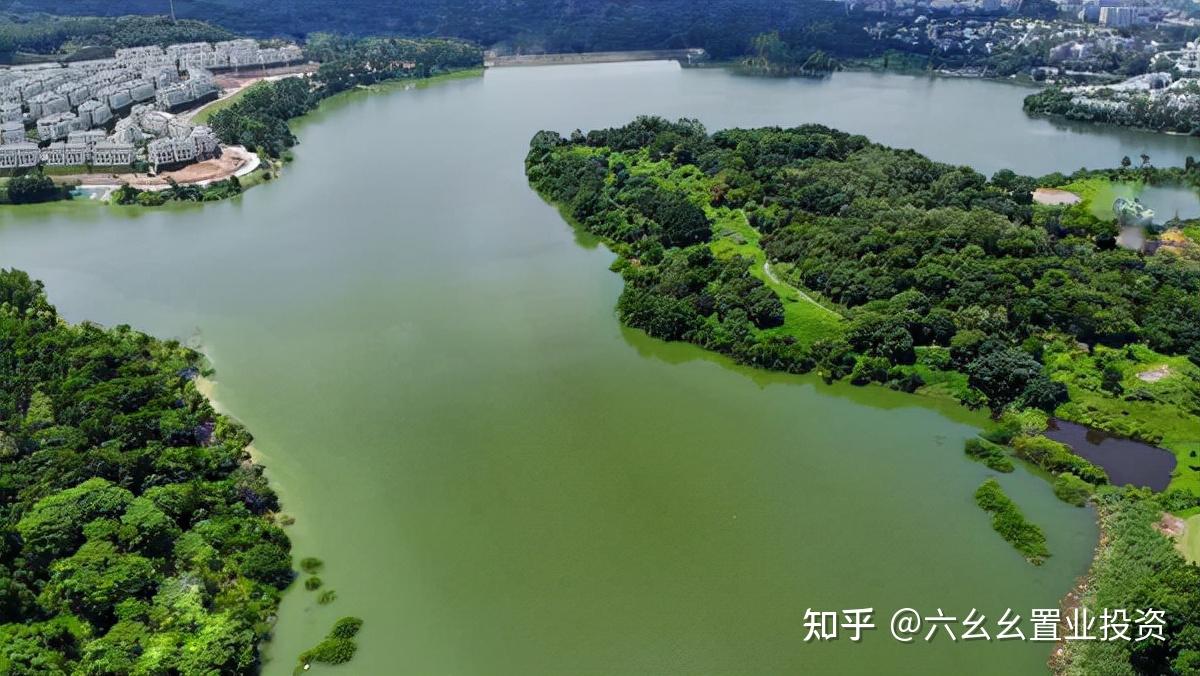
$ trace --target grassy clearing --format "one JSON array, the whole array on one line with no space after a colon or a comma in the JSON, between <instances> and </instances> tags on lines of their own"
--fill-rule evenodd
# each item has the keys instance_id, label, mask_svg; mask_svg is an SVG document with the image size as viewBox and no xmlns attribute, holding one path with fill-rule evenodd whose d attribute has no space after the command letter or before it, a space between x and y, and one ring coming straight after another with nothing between
<instances>
[{"instance_id":1,"label":"grassy clearing","mask_svg":"<svg viewBox=\"0 0 1200 676\"><path fill-rule=\"evenodd\" d=\"M763 331L765 335L779 334L792 336L799 342L807 346L818 340L838 337L844 330L843 320L837 313L820 305L801 290L781 281L768 272L766 256L759 244L761 236L749 223L741 210L707 207L719 237L710 245L717 258L728 258L739 255L752 261L750 273L771 288L784 304L784 325Z\"/></svg>"},{"instance_id":2,"label":"grassy clearing","mask_svg":"<svg viewBox=\"0 0 1200 676\"><path fill-rule=\"evenodd\" d=\"M220 111L230 107L237 103L240 99L244 97L249 90L256 85L251 85L242 89L228 97L214 101L208 104L196 113L192 118L192 122L198 125L207 124L212 115Z\"/></svg>"},{"instance_id":3,"label":"grassy clearing","mask_svg":"<svg viewBox=\"0 0 1200 676\"><path fill-rule=\"evenodd\" d=\"M650 161L647 150L643 150L635 154L613 153L611 162L622 161L629 167L632 174L651 177L664 187L686 194L692 202L703 209L713 224L714 239L709 246L717 258L724 259L740 256L751 261L750 274L761 281L779 297L784 307L784 323L780 326L762 331L762 335L785 335L793 337L798 343L807 346L818 340L839 337L844 331L844 321L837 312L822 305L808 292L786 283L770 272L766 255L760 245L761 234L750 225L743 211L723 206L715 207L711 205L710 194L711 180L692 164L675 169L668 160Z\"/></svg>"},{"instance_id":4,"label":"grassy clearing","mask_svg":"<svg viewBox=\"0 0 1200 676\"><path fill-rule=\"evenodd\" d=\"M1200 564L1200 513L1187 519L1186 524L1186 531L1182 537L1177 541L1177 546L1180 551L1187 560L1193 563Z\"/></svg>"}]
</instances>

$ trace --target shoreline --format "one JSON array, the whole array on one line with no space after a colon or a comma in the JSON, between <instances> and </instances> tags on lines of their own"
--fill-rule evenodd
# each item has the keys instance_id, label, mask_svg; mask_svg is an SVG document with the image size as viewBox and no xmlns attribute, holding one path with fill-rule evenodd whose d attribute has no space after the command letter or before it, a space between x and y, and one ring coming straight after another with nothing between
<instances>
[{"instance_id":1,"label":"shoreline","mask_svg":"<svg viewBox=\"0 0 1200 676\"><path fill-rule=\"evenodd\" d=\"M219 383L214 377L198 374L192 378L192 382L196 389L209 403L215 412L242 424L241 420L231 413L227 407L214 395ZM244 447L254 465L263 465L264 456L257 448L252 438L251 442ZM205 362L209 361L208 356L204 355Z\"/></svg>"}]
</instances>

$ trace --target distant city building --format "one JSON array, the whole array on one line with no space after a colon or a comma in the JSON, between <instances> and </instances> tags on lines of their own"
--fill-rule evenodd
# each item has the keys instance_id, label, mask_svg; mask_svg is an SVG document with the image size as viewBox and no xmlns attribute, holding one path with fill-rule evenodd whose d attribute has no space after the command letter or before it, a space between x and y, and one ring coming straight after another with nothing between
<instances>
[{"instance_id":1,"label":"distant city building","mask_svg":"<svg viewBox=\"0 0 1200 676\"><path fill-rule=\"evenodd\" d=\"M23 143L28 141L24 126L21 122L12 121L0 123L0 143L7 144Z\"/></svg>"},{"instance_id":2,"label":"distant city building","mask_svg":"<svg viewBox=\"0 0 1200 676\"><path fill-rule=\"evenodd\" d=\"M1135 23L1136 15L1136 10L1132 7L1100 7L1099 12L1099 24L1106 26L1116 28L1130 27Z\"/></svg>"}]
</instances>

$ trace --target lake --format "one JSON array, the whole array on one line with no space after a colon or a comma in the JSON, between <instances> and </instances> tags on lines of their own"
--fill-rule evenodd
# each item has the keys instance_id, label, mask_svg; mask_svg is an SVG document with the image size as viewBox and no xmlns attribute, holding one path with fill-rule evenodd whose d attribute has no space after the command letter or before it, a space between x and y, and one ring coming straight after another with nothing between
<instances>
[{"instance_id":1,"label":"lake","mask_svg":"<svg viewBox=\"0 0 1200 676\"><path fill-rule=\"evenodd\" d=\"M734 674L855 673L904 668L925 674L1026 673L1042 671L1051 646L1025 642L894 642L885 628L892 611L904 607L961 617L978 607L993 623L1003 609L1053 608L1087 567L1097 537L1092 512L1058 502L1043 479L1022 469L999 480L1025 513L1045 529L1052 558L1034 568L994 532L971 494L991 472L963 456L962 445L986 420L950 404L892 392L743 369L691 346L662 343L621 327L613 314L621 280L607 269L614 256L573 230L525 184L522 161L533 132L616 125L642 113L698 117L710 128L822 122L990 173L1004 166L1028 173L1106 166L1146 151L1160 165L1197 153L1197 140L1029 120L1020 109L1025 89L1001 83L845 72L824 81L757 79L663 62L510 69L418 90L356 95L332 101L297 127L303 142L283 176L231 202L155 210L68 203L0 210L0 265L22 267L46 282L51 299L68 319L120 323L201 345L217 369L216 397L257 435L256 447L291 516L295 554L325 559L322 577L339 599L326 607L297 585L285 597L265 673L290 674L300 651L316 643L340 615L365 618L355 674ZM804 643L804 611L874 607L878 626L860 642Z\"/></svg>"}]
</instances>

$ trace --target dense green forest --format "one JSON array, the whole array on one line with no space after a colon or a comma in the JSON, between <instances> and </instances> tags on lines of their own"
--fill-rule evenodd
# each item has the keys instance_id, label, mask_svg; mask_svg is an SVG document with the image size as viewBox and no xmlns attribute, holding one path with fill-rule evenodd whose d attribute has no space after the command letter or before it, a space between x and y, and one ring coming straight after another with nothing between
<instances>
[{"instance_id":1,"label":"dense green forest","mask_svg":"<svg viewBox=\"0 0 1200 676\"><path fill-rule=\"evenodd\" d=\"M383 3L372 0L284 0L264 4L241 0L181 0L175 3L177 16L207 21L244 33L261 37L278 36L301 38L311 33L328 31L358 35L393 35L461 38L506 50L560 52L703 47L719 58L736 58L748 53L753 36L777 30L787 43L822 49L834 55L860 55L867 44L862 15L847 16L844 4L819 0L780 3L766 0L656 0L652 2L628 2L624 0L553 0L532 3L515 0L417 0ZM165 0L123 0L117 3L94 0L16 0L11 11L38 11L73 15L165 14Z\"/></svg>"},{"instance_id":2,"label":"dense green forest","mask_svg":"<svg viewBox=\"0 0 1200 676\"><path fill-rule=\"evenodd\" d=\"M533 185L589 230L616 243L628 285L620 301L621 317L661 338L689 340L730 353L741 360L794 370L817 368L838 379L868 361L884 372L917 362L917 347L939 347L947 367L963 370L994 410L1018 403L1051 410L1065 399L1065 389L1047 380L1039 360L1043 344L1058 334L1086 343L1117 347L1140 342L1168 354L1195 354L1200 335L1200 270L1168 256L1152 257L1098 243L1098 223L1065 210L1035 212L1030 195L1036 180L1001 171L991 181L968 168L939 164L916 153L882 147L860 137L813 125L790 129L729 130L710 135L696 122L642 118L627 126L564 138L553 132L539 133L532 142L527 169ZM779 297L754 275L746 255L721 256L720 241L746 242L745 225L758 234L776 277L821 296L847 319L835 339L814 341L770 330L785 323Z\"/></svg>"},{"instance_id":3,"label":"dense green forest","mask_svg":"<svg viewBox=\"0 0 1200 676\"><path fill-rule=\"evenodd\" d=\"M124 326L111 329L65 323L47 301L41 285L18 270L0 270L0 673L14 675L232 674L254 672L258 660L257 643L268 631L282 590L293 579L289 539L271 519L278 500L247 452L248 432L214 411L192 382L200 367L200 356L174 342L156 340Z\"/></svg>"},{"instance_id":4,"label":"dense green forest","mask_svg":"<svg viewBox=\"0 0 1200 676\"><path fill-rule=\"evenodd\" d=\"M298 141L287 121L309 112L323 99L345 90L386 81L410 78L425 78L451 71L482 66L482 51L477 47L459 40L375 38L356 39L325 34L313 35L305 50L309 58L322 63L312 78L288 78L258 83L241 95L237 102L213 114L207 121L223 143L256 149L270 157L280 158Z\"/></svg>"},{"instance_id":5,"label":"dense green forest","mask_svg":"<svg viewBox=\"0 0 1200 676\"><path fill-rule=\"evenodd\" d=\"M54 55L65 58L97 58L108 55L117 48L157 44L164 46L169 44L196 41L215 41L231 39L235 35L228 30L201 21L187 20L173 22L165 16L123 16L119 17L53 16L43 14L23 15L0 15L0 63L21 60L21 55Z\"/></svg>"},{"instance_id":6,"label":"dense green forest","mask_svg":"<svg viewBox=\"0 0 1200 676\"><path fill-rule=\"evenodd\" d=\"M892 149L822 126L725 130L710 135L697 121L642 117L623 127L570 134L541 131L532 140L525 167L531 184L576 224L603 239L618 256L612 267L626 280L617 308L621 321L661 339L689 341L759 367L871 382L991 408L999 424L965 450L999 471L1011 470L1010 454L1049 472L1060 499L1081 506L1096 492L1114 512L1139 514L1131 526L1111 521L1111 557L1122 565L1098 568L1089 597L1113 607L1169 607L1172 619L1165 644L1113 644L1074 658L1076 673L1190 673L1200 647L1200 575L1145 520L1160 509L1189 512L1200 508L1200 471L1194 457L1200 441L1200 265L1173 254L1148 255L1114 246L1113 226L1077 207L1033 205L1031 190L1068 181L1059 174L1037 179L1003 171L989 179L970 169L933 162L913 151ZM1169 492L1151 500L1145 493L1112 489L1103 470L1040 434L1050 413L1105 426L1170 447L1181 460ZM994 515L994 527L1033 561L1047 555L1040 531L1020 517L1014 505L985 483L976 499ZM1165 360L1179 373L1169 387L1118 388L1127 369Z\"/></svg>"}]
</instances>

